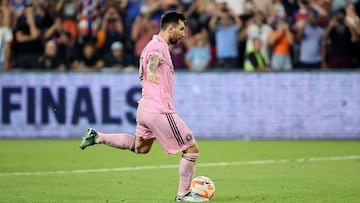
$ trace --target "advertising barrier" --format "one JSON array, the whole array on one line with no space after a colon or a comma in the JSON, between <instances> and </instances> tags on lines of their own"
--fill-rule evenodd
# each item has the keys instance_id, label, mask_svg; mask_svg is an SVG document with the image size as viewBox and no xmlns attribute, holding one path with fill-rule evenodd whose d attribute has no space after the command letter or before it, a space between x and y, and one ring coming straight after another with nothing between
<instances>
[{"instance_id":1,"label":"advertising barrier","mask_svg":"<svg viewBox=\"0 0 360 203\"><path fill-rule=\"evenodd\" d=\"M360 139L360 73L332 72L259 73L229 72L216 72L196 73L180 72L175 74L175 104L178 113L189 126L197 138L225 138L260 139ZM110 73L104 72L97 73L12 73L0 74L0 138L79 138L88 127L95 128L102 132L120 132L135 133L135 120L137 102L141 95L141 86L136 72L127 73L121 72Z\"/></svg>"}]
</instances>

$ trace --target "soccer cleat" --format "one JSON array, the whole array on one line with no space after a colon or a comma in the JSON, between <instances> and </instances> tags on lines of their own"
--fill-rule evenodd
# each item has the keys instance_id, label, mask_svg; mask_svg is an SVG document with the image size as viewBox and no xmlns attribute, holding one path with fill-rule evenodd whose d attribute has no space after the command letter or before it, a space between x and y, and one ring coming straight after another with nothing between
<instances>
[{"instance_id":1,"label":"soccer cleat","mask_svg":"<svg viewBox=\"0 0 360 203\"><path fill-rule=\"evenodd\" d=\"M97 131L94 129L90 128L89 127L85 133L84 133L82 137L82 141L80 145L80 147L82 150L89 146L96 144L95 139L99 136Z\"/></svg>"},{"instance_id":2,"label":"soccer cleat","mask_svg":"<svg viewBox=\"0 0 360 203\"><path fill-rule=\"evenodd\" d=\"M209 199L200 197L194 193L193 192L189 192L183 196L176 195L178 196L175 197L175 201L178 202L202 202L209 201Z\"/></svg>"}]
</instances>

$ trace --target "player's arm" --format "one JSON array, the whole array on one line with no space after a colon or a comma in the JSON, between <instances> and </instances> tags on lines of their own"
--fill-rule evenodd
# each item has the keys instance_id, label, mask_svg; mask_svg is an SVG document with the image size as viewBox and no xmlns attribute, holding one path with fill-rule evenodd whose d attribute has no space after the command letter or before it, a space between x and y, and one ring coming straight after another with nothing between
<instances>
[{"instance_id":1,"label":"player's arm","mask_svg":"<svg viewBox=\"0 0 360 203\"><path fill-rule=\"evenodd\" d=\"M151 55L149 58L148 65L147 64L148 79L150 82L157 83L159 82L159 77L156 73L156 71L160 63L160 59L159 56L155 55Z\"/></svg>"}]
</instances>

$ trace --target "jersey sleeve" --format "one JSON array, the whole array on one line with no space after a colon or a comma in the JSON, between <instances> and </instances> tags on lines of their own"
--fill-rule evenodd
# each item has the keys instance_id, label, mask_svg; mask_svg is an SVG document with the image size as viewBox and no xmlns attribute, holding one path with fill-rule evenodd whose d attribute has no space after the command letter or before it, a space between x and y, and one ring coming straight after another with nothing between
<instances>
[{"instance_id":1,"label":"jersey sleeve","mask_svg":"<svg viewBox=\"0 0 360 203\"><path fill-rule=\"evenodd\" d=\"M165 50L161 47L157 46L150 46L149 49L148 53L146 57L147 62L148 61L150 57L150 56L154 56L155 55L159 57L160 59L160 64L164 62L165 58L165 56L162 50Z\"/></svg>"}]
</instances>

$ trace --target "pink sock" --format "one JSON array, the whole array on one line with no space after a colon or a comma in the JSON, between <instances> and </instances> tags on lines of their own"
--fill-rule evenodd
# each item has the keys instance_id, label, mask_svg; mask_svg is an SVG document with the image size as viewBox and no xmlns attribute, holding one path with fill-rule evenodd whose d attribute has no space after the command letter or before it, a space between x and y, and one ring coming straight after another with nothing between
<instances>
[{"instance_id":1,"label":"pink sock","mask_svg":"<svg viewBox=\"0 0 360 203\"><path fill-rule=\"evenodd\" d=\"M99 133L99 143L102 143L108 146L121 149L127 149L133 151L134 151L135 145L135 137L129 134L111 134Z\"/></svg>"},{"instance_id":2,"label":"pink sock","mask_svg":"<svg viewBox=\"0 0 360 203\"><path fill-rule=\"evenodd\" d=\"M196 164L196 160L198 156L198 153L184 153L180 161L179 168L179 185L178 192L183 194L189 191L193 177L195 172Z\"/></svg>"}]
</instances>

